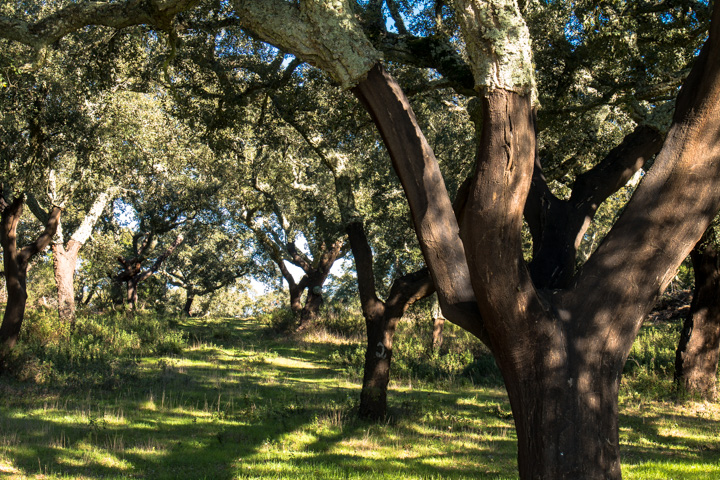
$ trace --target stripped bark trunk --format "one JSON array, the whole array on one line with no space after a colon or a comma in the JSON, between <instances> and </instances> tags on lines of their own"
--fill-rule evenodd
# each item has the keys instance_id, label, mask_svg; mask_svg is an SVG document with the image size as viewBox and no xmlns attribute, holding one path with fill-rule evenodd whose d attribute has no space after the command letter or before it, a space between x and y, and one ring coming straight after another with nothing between
<instances>
[{"instance_id":1,"label":"stripped bark trunk","mask_svg":"<svg viewBox=\"0 0 720 480\"><path fill-rule=\"evenodd\" d=\"M720 352L720 257L716 245L716 240L711 227L690 254L695 274L695 287L690 311L685 321L676 353L675 380L680 389L690 394L712 399L717 395L717 380L718 360Z\"/></svg>"}]
</instances>

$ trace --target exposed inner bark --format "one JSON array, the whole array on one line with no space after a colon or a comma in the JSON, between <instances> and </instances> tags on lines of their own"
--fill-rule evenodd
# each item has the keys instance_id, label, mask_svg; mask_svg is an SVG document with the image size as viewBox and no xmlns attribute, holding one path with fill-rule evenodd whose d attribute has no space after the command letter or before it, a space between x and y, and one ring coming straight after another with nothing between
<instances>
[{"instance_id":1,"label":"exposed inner bark","mask_svg":"<svg viewBox=\"0 0 720 480\"><path fill-rule=\"evenodd\" d=\"M379 63L368 73L367 78L354 88L353 92L362 103L373 119L384 141L409 203L417 235L444 313L447 318L482 339L486 339L470 281L470 276L455 214L434 154L420 128L407 98L393 77Z\"/></svg>"},{"instance_id":2,"label":"exposed inner bark","mask_svg":"<svg viewBox=\"0 0 720 480\"><path fill-rule=\"evenodd\" d=\"M63 245L54 242L51 246L53 257L53 268L57 291L59 317L61 321L73 323L75 319L75 313L76 307L75 303L74 280L74 276L79 250L82 245L78 242L71 240L68 244L67 250Z\"/></svg>"},{"instance_id":3,"label":"exposed inner bark","mask_svg":"<svg viewBox=\"0 0 720 480\"><path fill-rule=\"evenodd\" d=\"M3 197L0 201L2 212L0 226L0 243L2 241L4 269L8 297L3 319L0 329L0 372L7 354L16 344L23 323L27 297L27 272L29 261L37 254L46 248L50 243L59 223L61 212L60 207L53 207L47 220L43 233L32 243L18 249L17 244L17 228L23 209L24 197L20 196L8 205Z\"/></svg>"},{"instance_id":4,"label":"exposed inner bark","mask_svg":"<svg viewBox=\"0 0 720 480\"><path fill-rule=\"evenodd\" d=\"M483 126L476 171L463 212L462 244L456 244L457 225L432 154L398 85L378 66L354 91L372 116L383 137L408 198L419 240L445 310L458 314L447 318L472 331L480 332L489 343L505 380L518 432L518 461L521 478L620 478L617 395L623 365L642 320L683 259L711 221L720 204L720 191L716 186L720 173L720 65L707 60L720 56L720 9L716 9L709 39L679 97L674 124L655 163L610 234L566 289L539 293L521 256L521 220L534 165L535 139L531 98L498 89L485 93ZM464 307L471 303L478 307L479 315ZM470 279L473 291L465 290Z\"/></svg>"},{"instance_id":5,"label":"exposed inner bark","mask_svg":"<svg viewBox=\"0 0 720 480\"><path fill-rule=\"evenodd\" d=\"M711 227L691 252L691 257L695 274L695 287L690 311L684 323L676 355L675 380L679 387L689 393L712 399L717 395L717 373L720 348L720 257L716 245L717 240Z\"/></svg>"}]
</instances>

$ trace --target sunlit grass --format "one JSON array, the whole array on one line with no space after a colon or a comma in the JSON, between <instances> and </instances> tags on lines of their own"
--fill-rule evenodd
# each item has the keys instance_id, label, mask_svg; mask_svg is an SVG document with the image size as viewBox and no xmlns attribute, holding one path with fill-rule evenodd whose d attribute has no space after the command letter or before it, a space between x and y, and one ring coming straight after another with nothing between
<instances>
[{"instance_id":1,"label":"sunlit grass","mask_svg":"<svg viewBox=\"0 0 720 480\"><path fill-rule=\"evenodd\" d=\"M356 405L359 394L359 379L332 358L338 347L353 347L348 339L328 340L332 333L303 333L303 339L271 337L256 323L236 319L237 328L223 320L222 345L202 334L203 328L213 328L213 320L187 320L188 346L178 355L137 358L130 377L118 387L76 388L71 384L0 383L0 477L14 479L106 478L311 479L516 479L516 440L511 411L502 387L479 387L450 380L431 382L407 377L391 382L389 419L382 423L370 423L357 419ZM682 405L624 393L621 403L621 433L624 479L720 479L720 408L716 402L692 402Z\"/></svg>"}]
</instances>

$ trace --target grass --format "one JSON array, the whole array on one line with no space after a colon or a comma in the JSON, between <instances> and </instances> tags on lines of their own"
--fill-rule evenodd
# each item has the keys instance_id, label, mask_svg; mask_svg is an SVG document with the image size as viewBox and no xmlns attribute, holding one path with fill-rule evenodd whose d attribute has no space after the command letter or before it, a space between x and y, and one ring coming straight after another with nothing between
<instances>
[{"instance_id":1,"label":"grass","mask_svg":"<svg viewBox=\"0 0 720 480\"><path fill-rule=\"evenodd\" d=\"M0 477L11 479L105 478L206 479L508 479L517 478L515 434L506 395L502 386L484 385L451 375L433 381L419 380L409 373L391 384L389 420L378 425L356 419L359 383L355 368L348 368L348 362L356 357L356 342L333 335L307 333L302 338L272 335L259 320L183 320L175 327L184 333L184 348L144 350L131 342L143 354L117 368L110 358L105 364L110 371L89 376L45 373L41 381L21 381L0 377ZM689 402L681 406L659 397L632 394L625 390L621 398L621 435L624 477L630 479L720 479L720 408L717 403Z\"/></svg>"}]
</instances>

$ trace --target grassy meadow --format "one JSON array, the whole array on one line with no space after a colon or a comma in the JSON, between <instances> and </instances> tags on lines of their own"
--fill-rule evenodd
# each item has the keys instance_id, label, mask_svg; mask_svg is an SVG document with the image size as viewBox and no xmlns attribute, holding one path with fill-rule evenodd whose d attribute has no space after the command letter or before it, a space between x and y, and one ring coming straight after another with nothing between
<instances>
[{"instance_id":1,"label":"grassy meadow","mask_svg":"<svg viewBox=\"0 0 720 480\"><path fill-rule=\"evenodd\" d=\"M13 375L0 377L0 477L11 479L110 479L131 478L170 479L516 479L516 439L506 394L489 357L459 331L448 326L444 351L431 353L419 331L431 330L417 323L406 324L396 338L396 370L389 395L391 416L379 424L356 419L363 352L361 330L312 328L297 334L277 334L271 327L278 319L270 317L235 319L181 319L118 315L79 320L74 333L53 331L51 315L29 314L24 345L16 354ZM624 477L630 479L720 479L720 404L709 402L676 403L671 391L668 364L675 326L645 326L631 357L621 397L621 435Z\"/></svg>"}]
</instances>

